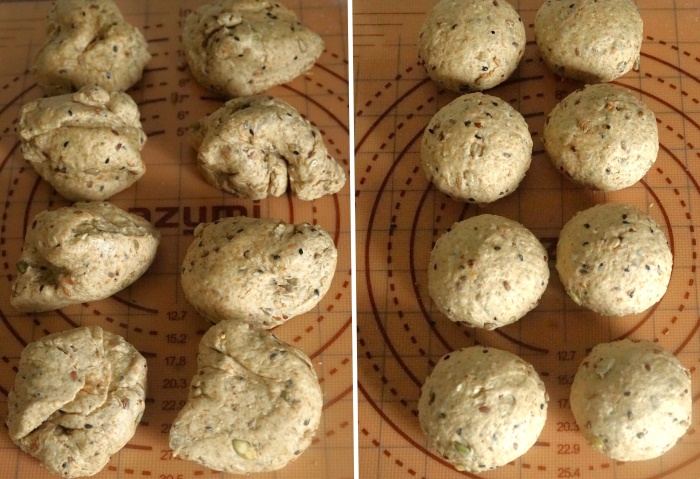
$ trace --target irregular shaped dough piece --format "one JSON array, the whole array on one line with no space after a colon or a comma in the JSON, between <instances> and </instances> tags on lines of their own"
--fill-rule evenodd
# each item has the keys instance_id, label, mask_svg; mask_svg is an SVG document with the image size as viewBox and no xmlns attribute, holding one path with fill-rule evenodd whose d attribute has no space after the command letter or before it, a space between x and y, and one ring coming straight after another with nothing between
<instances>
[{"instance_id":1,"label":"irregular shaped dough piece","mask_svg":"<svg viewBox=\"0 0 700 479\"><path fill-rule=\"evenodd\" d=\"M500 216L484 214L456 223L437 240L431 253L428 274L429 293L437 308L452 321L464 321L470 326L493 329L515 322L536 306L545 290L549 277L547 252L537 238L521 224Z\"/></svg>"},{"instance_id":2,"label":"irregular shaped dough piece","mask_svg":"<svg viewBox=\"0 0 700 479\"><path fill-rule=\"evenodd\" d=\"M11 439L23 450L36 458L53 473L69 478L95 475L109 462L110 456L118 452L133 436L144 411L147 365L145 360L134 347L120 336L103 330L95 325L52 334L28 345L22 352L14 387L9 393L7 425Z\"/></svg>"},{"instance_id":3,"label":"irregular shaped dough piece","mask_svg":"<svg viewBox=\"0 0 700 479\"><path fill-rule=\"evenodd\" d=\"M170 430L170 445L175 456L194 461L215 470L241 474L278 470L293 460L309 446L320 422L323 400L321 389L309 358L300 350L280 341L272 334L240 321L223 321L209 329L201 340L198 356L198 371L191 383L187 403L178 415Z\"/></svg>"},{"instance_id":4,"label":"irregular shaped dough piece","mask_svg":"<svg viewBox=\"0 0 700 479\"><path fill-rule=\"evenodd\" d=\"M21 110L18 131L21 141L22 153L39 174L63 196L71 201L104 200L134 184L145 172L145 165L139 154L146 141L146 136L141 126L138 107L129 95L121 92L109 93L99 87L84 87L76 93L40 99L24 105Z\"/></svg>"},{"instance_id":5,"label":"irregular shaped dough piece","mask_svg":"<svg viewBox=\"0 0 700 479\"><path fill-rule=\"evenodd\" d=\"M86 202L50 211L43 211L36 216L28 228L22 253L17 264L18 274L12 283L11 304L20 311L35 312L57 309L67 305L104 299L127 287L139 278L148 268L154 259L161 234L145 219L126 212L107 202Z\"/></svg>"},{"instance_id":6,"label":"irregular shaped dough piece","mask_svg":"<svg viewBox=\"0 0 700 479\"><path fill-rule=\"evenodd\" d=\"M214 322L230 319L244 320L265 328L274 327L295 316L311 310L327 292L334 276L337 259L337 251L331 237L320 227L307 224L289 225L278 220L249 218L240 216L218 220L213 223L198 225L194 233L194 240L188 249L183 261L181 283L186 298L201 315Z\"/></svg>"},{"instance_id":7,"label":"irregular shaped dough piece","mask_svg":"<svg viewBox=\"0 0 700 479\"><path fill-rule=\"evenodd\" d=\"M74 91L84 86L97 85L108 91L124 91L140 80L145 66L151 59L146 41L138 29L125 21L116 5L110 0L56 0L48 15L47 40L38 53L32 70L39 84L47 95L57 95Z\"/></svg>"},{"instance_id":8,"label":"irregular shaped dough piece","mask_svg":"<svg viewBox=\"0 0 700 479\"><path fill-rule=\"evenodd\" d=\"M319 131L301 116L292 106L280 99L270 96L253 96L230 100L221 108L195 124L191 138L193 147L198 150L198 165L208 183L242 198L263 199L268 195L279 196L286 192L288 179L292 191L301 200L313 200L324 195L337 193L345 184L345 173L342 167L329 155Z\"/></svg>"},{"instance_id":9,"label":"irregular shaped dough piece","mask_svg":"<svg viewBox=\"0 0 700 479\"><path fill-rule=\"evenodd\" d=\"M289 82L312 67L323 51L324 43L320 36L304 27L298 20L294 12L279 4L263 0L219 0L200 7L186 18L182 36L183 47L190 70L198 83L216 93L230 97L249 95L261 92L273 86Z\"/></svg>"},{"instance_id":10,"label":"irregular shaped dough piece","mask_svg":"<svg viewBox=\"0 0 700 479\"><path fill-rule=\"evenodd\" d=\"M625 340L596 345L580 366L572 384L570 402L572 411L581 431L593 448L618 461L634 461L656 458L669 450L686 431L691 423L692 398L690 374L673 355L654 342Z\"/></svg>"},{"instance_id":11,"label":"irregular shaped dough piece","mask_svg":"<svg viewBox=\"0 0 700 479\"><path fill-rule=\"evenodd\" d=\"M557 75L589 83L609 82L623 75L639 63L641 46L643 37L643 22L635 3L630 0L547 0L537 12L534 25L536 41L545 63Z\"/></svg>"},{"instance_id":12,"label":"irregular shaped dough piece","mask_svg":"<svg viewBox=\"0 0 700 479\"><path fill-rule=\"evenodd\" d=\"M418 405L420 425L431 447L437 449L441 456L461 471L481 472L505 465L524 454L533 446L542 430L546 421L548 396L543 383L532 366L514 354L493 348L474 346L449 353L440 360L424 383Z\"/></svg>"},{"instance_id":13,"label":"irregular shaped dough piece","mask_svg":"<svg viewBox=\"0 0 700 479\"><path fill-rule=\"evenodd\" d=\"M506 0L440 0L432 8L421 29L419 37L419 55L430 78L445 88L463 93L489 89L505 81L516 69L523 55L526 42L525 30L521 18Z\"/></svg>"},{"instance_id":14,"label":"irregular shaped dough piece","mask_svg":"<svg viewBox=\"0 0 700 479\"><path fill-rule=\"evenodd\" d=\"M480 203L493 202L515 191L530 167L533 142L526 121L514 108L499 98L480 93L462 95L439 110L431 119L423 135L421 147L421 165L427 177L439 190L457 200Z\"/></svg>"},{"instance_id":15,"label":"irregular shaped dough piece","mask_svg":"<svg viewBox=\"0 0 700 479\"><path fill-rule=\"evenodd\" d=\"M602 191L614 191L630 186L642 178L655 162L659 148L658 129L654 112L628 90L611 84L588 85L571 94L554 107L546 120L543 143L551 160L560 171L579 184Z\"/></svg>"},{"instance_id":16,"label":"irregular shaped dough piece","mask_svg":"<svg viewBox=\"0 0 700 479\"><path fill-rule=\"evenodd\" d=\"M598 205L578 213L566 223L560 233L557 249L556 267L561 281L566 291L573 301L600 314L610 316L620 316L642 312L658 302L665 294L671 275L673 260L666 236L655 221L644 213L629 205L611 203Z\"/></svg>"}]
</instances>

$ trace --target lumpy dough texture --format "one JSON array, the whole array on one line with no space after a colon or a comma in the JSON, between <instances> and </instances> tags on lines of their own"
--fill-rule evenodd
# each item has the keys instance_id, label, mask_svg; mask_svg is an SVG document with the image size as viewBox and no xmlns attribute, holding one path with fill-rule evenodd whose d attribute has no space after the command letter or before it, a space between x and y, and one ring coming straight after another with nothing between
<instances>
[{"instance_id":1,"label":"lumpy dough texture","mask_svg":"<svg viewBox=\"0 0 700 479\"><path fill-rule=\"evenodd\" d=\"M438 239L431 253L428 274L429 293L436 307L452 321L464 321L470 326L493 329L515 322L535 307L545 290L549 277L547 252L537 238L521 224L500 216L484 214L454 224L451 229Z\"/></svg>"},{"instance_id":2,"label":"lumpy dough texture","mask_svg":"<svg viewBox=\"0 0 700 479\"><path fill-rule=\"evenodd\" d=\"M474 346L449 353L440 360L423 385L418 405L420 425L428 440L429 445L437 450L442 457L461 471L481 472L507 464L524 454L533 446L542 430L546 421L548 396L543 383L532 366L512 353L482 346Z\"/></svg>"},{"instance_id":3,"label":"lumpy dough texture","mask_svg":"<svg viewBox=\"0 0 700 479\"><path fill-rule=\"evenodd\" d=\"M170 430L170 445L175 456L197 462L214 470L240 474L278 470L296 458L309 446L320 423L323 401L321 388L309 359L302 351L280 341L272 334L239 321L224 321L214 326L205 333L199 346L198 371L191 383L187 403L178 415Z\"/></svg>"},{"instance_id":4,"label":"lumpy dough texture","mask_svg":"<svg viewBox=\"0 0 700 479\"><path fill-rule=\"evenodd\" d=\"M533 142L526 121L515 109L499 98L480 93L473 93L459 97L438 111L431 119L423 135L421 149L421 165L428 179L442 192L458 200L479 203L493 202L515 191L530 167Z\"/></svg>"},{"instance_id":5,"label":"lumpy dough texture","mask_svg":"<svg viewBox=\"0 0 700 479\"><path fill-rule=\"evenodd\" d=\"M654 342L622 340L597 345L581 364L572 384L570 401L572 410L580 429L593 448L618 461L635 461L655 458L667 452L687 430L691 422L692 399L690 374L673 355Z\"/></svg>"},{"instance_id":6,"label":"lumpy dough texture","mask_svg":"<svg viewBox=\"0 0 700 479\"><path fill-rule=\"evenodd\" d=\"M573 301L600 314L610 316L620 316L642 312L658 302L665 294L671 275L673 259L666 237L656 222L646 214L629 205L614 203L598 205L578 213L564 225L558 241L556 267L563 286Z\"/></svg>"}]
</instances>

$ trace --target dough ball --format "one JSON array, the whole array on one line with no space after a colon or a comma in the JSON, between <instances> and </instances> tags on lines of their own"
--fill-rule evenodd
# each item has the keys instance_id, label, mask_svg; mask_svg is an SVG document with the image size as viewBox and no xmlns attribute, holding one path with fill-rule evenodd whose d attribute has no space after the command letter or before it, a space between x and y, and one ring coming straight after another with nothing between
<instances>
[{"instance_id":1,"label":"dough ball","mask_svg":"<svg viewBox=\"0 0 700 479\"><path fill-rule=\"evenodd\" d=\"M428 179L441 191L457 200L480 203L489 203L508 195L518 187L530 165L533 144L526 121L514 108L499 98L480 93L473 93L459 97L438 111L431 119L423 135L421 147L421 165Z\"/></svg>"},{"instance_id":2,"label":"dough ball","mask_svg":"<svg viewBox=\"0 0 700 479\"><path fill-rule=\"evenodd\" d=\"M108 92L99 87L84 87L76 93L40 99L24 105L21 110L18 131L21 142L22 153L43 179L50 183L61 195L72 201L104 200L134 184L146 171L140 153L146 141L146 136L141 126L138 107L129 95L121 92Z\"/></svg>"},{"instance_id":3,"label":"dough ball","mask_svg":"<svg viewBox=\"0 0 700 479\"><path fill-rule=\"evenodd\" d=\"M201 85L218 94L230 97L249 95L261 92L273 86L287 83L311 68L323 52L324 43L321 37L301 24L294 12L278 3L262 0L219 0L200 7L186 18L182 35L183 47L190 70L195 78Z\"/></svg>"},{"instance_id":4,"label":"dough ball","mask_svg":"<svg viewBox=\"0 0 700 479\"><path fill-rule=\"evenodd\" d=\"M653 342L622 340L597 345L579 367L572 384L570 402L572 411L582 432L593 448L618 461L634 461L656 458L669 450L686 431L690 425L692 404L690 374L673 355Z\"/></svg>"},{"instance_id":5,"label":"dough ball","mask_svg":"<svg viewBox=\"0 0 700 479\"><path fill-rule=\"evenodd\" d=\"M50 211L43 211L34 218L27 231L22 253L17 263L18 273L12 284L10 303L19 310L26 312L37 312L58 309L68 305L94 301L106 298L124 289L144 274L154 259L160 237L159 232L145 219L126 212L107 202L86 202Z\"/></svg>"},{"instance_id":6,"label":"dough ball","mask_svg":"<svg viewBox=\"0 0 700 479\"><path fill-rule=\"evenodd\" d=\"M309 358L300 350L282 342L272 334L240 321L223 321L209 329L201 340L198 357L198 371L191 383L187 403L178 415L170 430L170 446L175 456L194 461L214 470L240 474L278 470L295 459L310 445L320 422L323 402L322 392Z\"/></svg>"},{"instance_id":7,"label":"dough ball","mask_svg":"<svg viewBox=\"0 0 700 479\"><path fill-rule=\"evenodd\" d=\"M462 93L489 89L505 81L515 70L523 55L526 42L525 30L519 15L506 0L439 0L431 10L421 29L419 39L419 54L430 78L442 87Z\"/></svg>"},{"instance_id":8,"label":"dough ball","mask_svg":"<svg viewBox=\"0 0 700 479\"><path fill-rule=\"evenodd\" d=\"M72 92L84 86L98 85L108 91L125 91L140 80L145 66L151 59L146 41L138 29L125 21L116 5L110 0L56 0L48 14L47 40L38 52L33 68L33 74L47 95L56 95Z\"/></svg>"},{"instance_id":9,"label":"dough ball","mask_svg":"<svg viewBox=\"0 0 700 479\"><path fill-rule=\"evenodd\" d=\"M557 75L589 83L609 82L623 75L639 63L642 40L643 23L635 3L630 0L547 0L537 12L534 25L536 41L545 63Z\"/></svg>"},{"instance_id":10,"label":"dough ball","mask_svg":"<svg viewBox=\"0 0 700 479\"><path fill-rule=\"evenodd\" d=\"M332 239L322 228L305 223L292 225L271 219L260 219L238 216L201 224L195 229L194 240L188 249L183 262L181 282L185 297L198 313L214 323L227 319L243 320L264 328L272 328L295 316L310 311L329 290L335 271L337 259L337 251Z\"/></svg>"},{"instance_id":11,"label":"dough ball","mask_svg":"<svg viewBox=\"0 0 700 479\"><path fill-rule=\"evenodd\" d=\"M665 293L671 276L673 258L665 235L656 222L646 214L629 205L611 203L598 205L578 213L564 225L558 241L556 267L565 290L574 302L603 315L610 316L622 316L642 312L658 302Z\"/></svg>"},{"instance_id":12,"label":"dough ball","mask_svg":"<svg viewBox=\"0 0 700 479\"><path fill-rule=\"evenodd\" d=\"M441 456L461 471L480 472L502 466L525 454L534 444L543 428L546 420L548 396L543 383L532 366L512 353L482 346L473 346L449 353L441 359L423 385L418 405L420 425L431 447L437 449Z\"/></svg>"},{"instance_id":13,"label":"dough ball","mask_svg":"<svg viewBox=\"0 0 700 479\"><path fill-rule=\"evenodd\" d=\"M280 196L286 192L288 183L293 193L302 200L313 200L325 195L337 193L345 183L345 173L341 165L328 153L319 130L302 117L292 106L278 98L263 95L232 99L215 112L196 123L192 130L191 141L194 148L198 150L198 165L207 182L216 187L240 197L254 199L265 199L268 195Z\"/></svg>"},{"instance_id":14,"label":"dough ball","mask_svg":"<svg viewBox=\"0 0 700 479\"><path fill-rule=\"evenodd\" d=\"M626 89L610 84L588 85L573 93L556 105L549 115L545 125L543 143L550 158L559 171L578 183L597 190L612 191L631 186L643 177L656 160L659 148L658 130L655 116L652 110Z\"/></svg>"},{"instance_id":15,"label":"dough ball","mask_svg":"<svg viewBox=\"0 0 700 479\"><path fill-rule=\"evenodd\" d=\"M493 329L515 322L535 307L545 290L549 277L547 252L539 241L528 229L516 222L499 216L484 214L454 224L450 230L438 239L431 253L428 274L429 293L436 307L452 321L464 321L470 326Z\"/></svg>"},{"instance_id":16,"label":"dough ball","mask_svg":"<svg viewBox=\"0 0 700 479\"><path fill-rule=\"evenodd\" d=\"M103 330L95 325L52 334L30 344L22 351L14 387L9 393L7 425L11 439L24 451L36 458L53 473L69 478L95 475L107 465L111 456L119 451L133 436L144 411L147 367L146 361L135 348L120 336Z\"/></svg>"}]
</instances>

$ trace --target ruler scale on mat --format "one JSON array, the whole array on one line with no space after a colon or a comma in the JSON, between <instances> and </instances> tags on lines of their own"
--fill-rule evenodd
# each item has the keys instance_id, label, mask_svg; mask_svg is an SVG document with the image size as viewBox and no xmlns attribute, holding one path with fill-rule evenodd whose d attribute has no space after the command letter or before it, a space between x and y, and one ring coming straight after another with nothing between
<instances>
[{"instance_id":1,"label":"ruler scale on mat","mask_svg":"<svg viewBox=\"0 0 700 479\"><path fill-rule=\"evenodd\" d=\"M140 107L142 124L149 137L142 154L148 171L135 186L111 198L116 205L149 218L161 231L162 241L153 266L138 282L109 299L42 314L20 314L9 305L10 285L28 221L40 211L70 204L42 181L21 155L14 129L21 104L43 95L28 70L45 35L45 18L50 2L0 2L0 240L0 344L0 413L3 423L7 410L7 392L12 386L22 346L45 335L80 325L97 325L124 336L144 354L149 366L147 402L142 422L129 443L96 478L152 477L161 479L224 476L192 462L174 459L168 446L168 431L187 395L189 382L196 370L196 346L209 325L185 301L179 285L179 268L196 224L238 214L320 224L335 239L339 252L338 268L330 290L315 309L274 329L279 338L305 351L311 357L324 393L323 421L311 447L296 461L278 472L255 476L263 478L352 478L353 457L350 228L349 184L338 194L307 203L287 195L259 201L238 199L207 184L195 167L195 153L188 145L186 128L196 120L218 108L224 102L197 85L187 70L179 37L184 16L205 1L116 1L127 20L142 29L153 57L140 83L129 92ZM347 6L343 0L288 0L283 3L296 12L302 22L325 37L326 49L310 73L269 91L292 104L322 131L325 143L349 173L349 129L347 55ZM6 432L0 434L0 478L56 478L13 445Z\"/></svg>"},{"instance_id":2,"label":"ruler scale on mat","mask_svg":"<svg viewBox=\"0 0 700 479\"><path fill-rule=\"evenodd\" d=\"M640 183L621 191L608 194L581 189L563 178L545 156L541 142L544 120L555 104L582 84L557 79L544 65L534 42L533 21L541 0L512 0L525 25L528 41L520 67L508 82L488 92L509 102L525 116L534 140L533 164L517 192L484 208L457 202L435 191L418 166L422 133L432 115L457 95L437 89L417 61L417 33L434 0L410 2L356 0L353 4L356 125L356 204L358 303L359 450L362 479L478 477L497 478L700 479L700 307L698 303L697 244L700 225L700 5L690 0L637 1L644 23L641 69L615 81L639 95L657 114L661 147L657 162ZM432 306L428 293L426 269L432 244L456 221L481 213L499 214L520 221L534 232L553 255L560 228L576 212L600 202L628 202L652 215L668 234L675 259L670 288L660 303L642 314L617 319L598 316L577 306L566 296L554 270L545 294L537 308L515 324L491 332L466 328L449 321ZM422 383L442 354L477 343L513 351L532 363L545 382L550 398L547 424L536 445L521 458L501 468L480 475L457 472L428 447L419 427L416 409ZM686 435L663 458L635 463L619 463L593 450L582 437L568 405L569 386L580 362L594 344L625 337L658 341L692 371L693 421Z\"/></svg>"}]
</instances>

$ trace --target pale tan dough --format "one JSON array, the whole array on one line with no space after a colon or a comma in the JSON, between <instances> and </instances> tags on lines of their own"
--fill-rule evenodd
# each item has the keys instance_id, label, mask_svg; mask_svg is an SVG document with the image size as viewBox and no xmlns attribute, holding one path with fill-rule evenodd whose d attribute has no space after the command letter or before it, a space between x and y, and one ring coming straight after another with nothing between
<instances>
[{"instance_id":1,"label":"pale tan dough","mask_svg":"<svg viewBox=\"0 0 700 479\"><path fill-rule=\"evenodd\" d=\"M22 352L14 387L9 393L7 425L11 439L24 451L36 458L50 471L67 478L95 475L106 466L111 456L119 451L133 436L144 411L147 367L146 361L137 350L120 336L103 330L95 325L51 334L26 346Z\"/></svg>"},{"instance_id":2,"label":"pale tan dough","mask_svg":"<svg viewBox=\"0 0 700 479\"><path fill-rule=\"evenodd\" d=\"M505 81L516 69L523 55L526 43L525 29L520 16L506 0L439 0L431 10L420 31L419 38L419 55L430 78L445 88L463 93L489 89Z\"/></svg>"},{"instance_id":3,"label":"pale tan dough","mask_svg":"<svg viewBox=\"0 0 700 479\"><path fill-rule=\"evenodd\" d=\"M581 431L593 448L618 461L636 461L656 458L668 451L685 433L691 423L692 398L690 373L674 356L655 343L647 341L634 341L626 340L596 345L579 367L572 384L570 402L572 411Z\"/></svg>"},{"instance_id":4,"label":"pale tan dough","mask_svg":"<svg viewBox=\"0 0 700 479\"><path fill-rule=\"evenodd\" d=\"M239 216L221 219L213 223L202 223L195 229L193 241L187 251L182 265L181 284L186 300L203 316L214 323L230 318L252 323L262 328L271 328L312 309L329 290L337 263L337 251L331 237L320 227L303 223L295 225L272 219L259 219Z\"/></svg>"},{"instance_id":5,"label":"pale tan dough","mask_svg":"<svg viewBox=\"0 0 700 479\"><path fill-rule=\"evenodd\" d=\"M173 423L170 432L170 445L175 456L197 462L214 470L240 474L278 470L298 457L310 444L319 425L323 406L323 396L316 374L308 357L300 350L280 341L277 337L250 324L237 321L223 321L209 329L201 340L198 356L198 371L191 382L187 403Z\"/></svg>"},{"instance_id":6,"label":"pale tan dough","mask_svg":"<svg viewBox=\"0 0 700 479\"><path fill-rule=\"evenodd\" d=\"M549 397L541 380L532 365L510 352L482 346L474 346L451 352L442 357L423 385L418 405L420 426L428 441L429 446L437 450L442 458L454 465L457 470L479 473L505 465L526 453L535 443L545 424Z\"/></svg>"},{"instance_id":7,"label":"pale tan dough","mask_svg":"<svg viewBox=\"0 0 700 479\"><path fill-rule=\"evenodd\" d=\"M534 24L536 41L545 63L553 72L561 76L589 83L609 82L625 74L639 63L641 46L643 38L643 22L636 5L632 0L547 0L537 12Z\"/></svg>"},{"instance_id":8,"label":"pale tan dough","mask_svg":"<svg viewBox=\"0 0 700 479\"><path fill-rule=\"evenodd\" d=\"M75 91L84 86L98 85L108 91L125 91L141 79L144 67L151 59L146 41L138 29L125 21L116 5L110 0L56 0L48 14L47 39L37 54L32 70L37 82L48 95L58 95Z\"/></svg>"},{"instance_id":9,"label":"pale tan dough","mask_svg":"<svg viewBox=\"0 0 700 479\"><path fill-rule=\"evenodd\" d=\"M161 234L145 219L126 212L107 202L86 202L49 211L44 211L35 216L28 228L21 256L17 262L18 273L12 284L10 303L21 312L37 312L58 309L68 305L104 299L124 289L144 274L154 259Z\"/></svg>"},{"instance_id":10,"label":"pale tan dough","mask_svg":"<svg viewBox=\"0 0 700 479\"><path fill-rule=\"evenodd\" d=\"M279 98L264 95L232 99L219 109L195 124L192 129L191 140L192 146L198 151L197 160L199 168L207 182L216 187L240 197L254 199L265 199L268 195L279 196L286 192L288 184L292 192L301 200L313 200L339 191L345 183L346 177L342 166L329 154L319 130L306 120L289 104Z\"/></svg>"},{"instance_id":11,"label":"pale tan dough","mask_svg":"<svg viewBox=\"0 0 700 479\"><path fill-rule=\"evenodd\" d=\"M312 67L323 52L324 43L321 37L301 24L294 12L279 3L262 0L219 0L200 7L186 18L182 36L182 41L186 58L193 76L204 87L223 96L234 97L259 93L273 86L289 82Z\"/></svg>"},{"instance_id":12,"label":"pale tan dough","mask_svg":"<svg viewBox=\"0 0 700 479\"><path fill-rule=\"evenodd\" d=\"M556 267L565 290L574 302L603 315L610 316L620 316L642 312L658 302L665 293L671 276L673 257L665 235L658 225L651 217L629 205L616 203L598 204L578 213L566 223L560 233L557 249Z\"/></svg>"}]
</instances>

